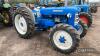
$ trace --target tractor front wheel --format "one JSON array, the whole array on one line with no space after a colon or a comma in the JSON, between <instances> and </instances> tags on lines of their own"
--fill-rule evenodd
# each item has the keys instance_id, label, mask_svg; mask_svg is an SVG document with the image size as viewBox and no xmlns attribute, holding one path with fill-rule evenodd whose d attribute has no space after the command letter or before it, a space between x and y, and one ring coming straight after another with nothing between
<instances>
[{"instance_id":1,"label":"tractor front wheel","mask_svg":"<svg viewBox=\"0 0 100 56\"><path fill-rule=\"evenodd\" d=\"M57 25L56 26L51 32L50 35L50 41L51 45L55 50L65 54L69 54L75 51L79 45L79 39L77 38L78 36L75 32L75 30L71 28L72 27L65 24L59 24Z\"/></svg>"}]
</instances>

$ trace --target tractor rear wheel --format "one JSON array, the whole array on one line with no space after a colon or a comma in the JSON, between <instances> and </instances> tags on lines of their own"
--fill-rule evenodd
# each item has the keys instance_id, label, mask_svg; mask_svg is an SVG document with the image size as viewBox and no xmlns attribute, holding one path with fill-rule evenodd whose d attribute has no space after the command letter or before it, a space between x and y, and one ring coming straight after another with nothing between
<instances>
[{"instance_id":1,"label":"tractor rear wheel","mask_svg":"<svg viewBox=\"0 0 100 56\"><path fill-rule=\"evenodd\" d=\"M69 54L75 51L79 45L79 41L78 37L79 35L74 32L76 31L72 28L71 27L71 26L64 24L60 24L56 25L53 29L50 34L50 41L51 45L55 50L65 54Z\"/></svg>"},{"instance_id":2,"label":"tractor rear wheel","mask_svg":"<svg viewBox=\"0 0 100 56\"><path fill-rule=\"evenodd\" d=\"M80 17L81 20L85 25L86 23L89 28L92 24L92 19L91 15L90 15L86 13L80 13L79 17Z\"/></svg>"},{"instance_id":3,"label":"tractor rear wheel","mask_svg":"<svg viewBox=\"0 0 100 56\"><path fill-rule=\"evenodd\" d=\"M34 29L35 27L32 19L34 18L31 16L31 14L28 9L24 7L21 7L17 9L14 15L14 26L16 30L20 37L26 39L30 39L32 36L34 32Z\"/></svg>"}]
</instances>

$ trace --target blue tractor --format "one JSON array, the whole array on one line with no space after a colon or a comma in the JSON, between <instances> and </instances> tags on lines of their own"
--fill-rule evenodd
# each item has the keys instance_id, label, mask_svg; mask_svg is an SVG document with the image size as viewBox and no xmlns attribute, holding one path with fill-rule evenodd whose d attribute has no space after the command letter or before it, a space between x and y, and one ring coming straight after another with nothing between
<instances>
[{"instance_id":1,"label":"blue tractor","mask_svg":"<svg viewBox=\"0 0 100 56\"><path fill-rule=\"evenodd\" d=\"M31 8L24 6L20 6L22 7L18 7L15 12L14 15L13 22L14 20L14 26L17 32L20 37L25 39L29 39L33 36L31 35L34 35L35 31L40 30L41 30L41 31L45 29L45 30L49 30L50 34L49 35L50 42L52 47L57 51L61 52L62 53L68 54L74 52L77 48L79 44L79 42L80 36L79 36L83 29L82 26L86 26L81 22L79 22L78 10L74 7L48 7L46 8L42 7L38 6L40 7L36 7L33 9L29 9ZM82 24L79 24L80 23Z\"/></svg>"},{"instance_id":2,"label":"blue tractor","mask_svg":"<svg viewBox=\"0 0 100 56\"><path fill-rule=\"evenodd\" d=\"M91 26L92 23L92 19L91 19L92 16L87 11L89 11L87 7L88 7L88 5L84 5L84 4L83 5L79 5L81 3L82 4L83 0L65 0L64 2L63 1L59 1L59 2L54 2L50 0L50 1L48 1L48 4L46 3L46 5L47 7L63 7L65 5L65 7L73 7L73 8L76 8L78 11L79 12L79 15L78 15L80 19L80 22L82 22L82 23L78 23L82 25L82 28L84 28L82 29L80 36L82 39L86 35L88 28ZM84 11L82 9L86 9ZM78 2L81 2L78 4ZM66 6L66 4L68 5ZM75 5L75 4L77 4ZM82 7L84 7L82 8ZM40 4L41 4L41 3ZM86 8L87 8L87 9Z\"/></svg>"}]
</instances>

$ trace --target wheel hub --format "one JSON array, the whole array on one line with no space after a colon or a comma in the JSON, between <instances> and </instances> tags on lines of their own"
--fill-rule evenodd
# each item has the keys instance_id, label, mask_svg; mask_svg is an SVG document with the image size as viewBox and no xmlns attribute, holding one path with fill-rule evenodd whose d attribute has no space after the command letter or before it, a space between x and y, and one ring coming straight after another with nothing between
<instances>
[{"instance_id":1,"label":"wheel hub","mask_svg":"<svg viewBox=\"0 0 100 56\"><path fill-rule=\"evenodd\" d=\"M64 36L60 36L59 42L60 40L61 43L65 43L66 41L66 40Z\"/></svg>"},{"instance_id":2,"label":"wheel hub","mask_svg":"<svg viewBox=\"0 0 100 56\"><path fill-rule=\"evenodd\" d=\"M23 28L23 23L21 23L20 24Z\"/></svg>"},{"instance_id":3,"label":"wheel hub","mask_svg":"<svg viewBox=\"0 0 100 56\"><path fill-rule=\"evenodd\" d=\"M22 17L21 19L20 17L19 21L19 25L22 30L24 30L26 27L25 23L24 25L25 22Z\"/></svg>"},{"instance_id":4,"label":"wheel hub","mask_svg":"<svg viewBox=\"0 0 100 56\"><path fill-rule=\"evenodd\" d=\"M26 34L27 30L27 23L24 17L20 15L16 15L15 18L15 26L17 30L20 34Z\"/></svg>"}]
</instances>

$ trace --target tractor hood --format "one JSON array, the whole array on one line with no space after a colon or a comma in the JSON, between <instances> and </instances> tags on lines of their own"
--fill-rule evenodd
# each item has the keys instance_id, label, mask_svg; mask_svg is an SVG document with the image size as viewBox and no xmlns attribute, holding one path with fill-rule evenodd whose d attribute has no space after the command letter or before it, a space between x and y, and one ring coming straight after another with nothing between
<instances>
[{"instance_id":1,"label":"tractor hood","mask_svg":"<svg viewBox=\"0 0 100 56\"><path fill-rule=\"evenodd\" d=\"M81 8L81 12L88 12L89 8L89 5L85 4L83 5L75 5L76 7Z\"/></svg>"},{"instance_id":2,"label":"tractor hood","mask_svg":"<svg viewBox=\"0 0 100 56\"><path fill-rule=\"evenodd\" d=\"M69 6L75 8L77 8L75 9L79 12L81 12L81 8L78 6Z\"/></svg>"},{"instance_id":3,"label":"tractor hood","mask_svg":"<svg viewBox=\"0 0 100 56\"><path fill-rule=\"evenodd\" d=\"M49 7L47 8L42 8L40 11L41 14L44 15L67 15L69 13L73 14L78 13L78 11L76 7Z\"/></svg>"}]
</instances>

